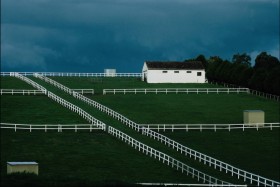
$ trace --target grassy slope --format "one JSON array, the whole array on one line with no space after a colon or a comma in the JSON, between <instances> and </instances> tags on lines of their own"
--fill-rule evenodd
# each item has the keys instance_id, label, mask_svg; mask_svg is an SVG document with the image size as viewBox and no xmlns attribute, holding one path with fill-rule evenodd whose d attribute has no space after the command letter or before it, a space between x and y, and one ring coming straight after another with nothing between
<instances>
[{"instance_id":1,"label":"grassy slope","mask_svg":"<svg viewBox=\"0 0 280 187\"><path fill-rule=\"evenodd\" d=\"M190 95L182 94L166 94L157 95L153 94L147 95L141 94L119 95L102 95L92 96L93 99L117 111L131 119L139 123L157 123L168 124L172 123L177 124L187 124L198 123L202 124L209 123L243 123L243 110L254 109L259 109L265 111L266 122L279 122L279 103L271 101L245 94L208 94L210 95L202 94L188 94Z\"/></svg>"},{"instance_id":2,"label":"grassy slope","mask_svg":"<svg viewBox=\"0 0 280 187\"><path fill-rule=\"evenodd\" d=\"M45 82L38 79L32 77L31 79L32 79L45 87L49 90L78 106L82 108L91 114L98 119L100 119L108 125L112 126L131 136L139 141L148 145L177 159L186 163L190 166L194 167L209 174L210 172L212 176L213 176L229 182L236 182L238 181L225 174L222 174L218 171L214 169L197 162L192 159L186 157L176 152L170 148L156 141L145 136L143 136L137 132L129 128L118 121L108 116L104 113L88 105L81 101L75 99L71 96L67 94L59 89L52 86Z\"/></svg>"},{"instance_id":3,"label":"grassy slope","mask_svg":"<svg viewBox=\"0 0 280 187\"><path fill-rule=\"evenodd\" d=\"M122 142L104 133L57 133L47 133L35 132L37 133L19 132L15 133L7 130L1 130L1 170L6 172L6 161L11 161L34 160L39 162L40 166L40 177L43 180L58 181L64 183L70 180L74 181L85 180L92 184L98 181L115 180L120 180L128 182L171 182L196 183L196 181L185 175L170 168L134 150ZM79 116L44 96L1 96L1 122L31 123L85 123ZM5 172L1 172L2 184L8 183ZM145 172L149 166L149 172Z\"/></svg>"},{"instance_id":4,"label":"grassy slope","mask_svg":"<svg viewBox=\"0 0 280 187\"><path fill-rule=\"evenodd\" d=\"M116 97L124 97L122 98L118 98L116 99L115 96L111 98L107 97L109 96L103 97L99 96L102 101L101 104L107 98L109 99L107 99L109 103L113 103L114 106L117 106L117 111L121 110L123 107L119 105L122 103L126 104L132 102L136 102L136 100L140 101L139 97L140 95L135 96L129 101L130 100L126 101L125 100L127 96L119 96L121 95L117 96ZM80 78L78 78L81 82L79 83L80 87L74 87L77 88L85 88L82 83L84 79ZM160 98L154 95L153 99L151 99L151 95L147 97L147 100L153 101L155 99L157 99ZM112 88L115 88L112 86L114 86L116 82L113 84L112 80L111 82L109 82L107 86L111 85ZM163 100L156 100L156 102L154 103L158 102L167 103ZM161 119L162 117L163 116L167 116L162 113L159 115ZM173 103L178 103L178 99L175 99ZM131 109L130 107L130 111L127 111L130 113L134 113L134 110L133 112L131 112L133 108ZM122 85L125 83L119 81L119 84ZM174 108L171 107L170 111L174 111ZM101 86L100 85L100 89L103 84L104 87L105 82L103 82ZM155 119L155 116L151 116L151 119ZM172 85L172 86L176 87L180 87L177 85ZM143 83L144 86L142 87L146 87L148 86ZM170 103L164 105L169 106L170 106ZM127 83L127 84L131 84L128 80ZM139 111L137 107L135 110L136 111ZM135 116L139 116L139 114L135 114ZM148 106L147 109L151 108L152 104L149 108ZM168 112L166 112L166 114L171 114ZM167 87L166 85L164 86L160 86L163 87ZM116 88L120 88L119 85L118 87L114 87ZM159 86L154 85L153 86L157 87ZM136 106L136 104L133 104L133 106ZM146 115L143 115L141 118L144 116L146 117ZM171 117L169 117L165 119L169 119ZM196 87L194 86L189 86L192 87ZM73 81L69 81L69 83L71 82ZM128 87L124 87L122 88L126 88ZM113 98L113 100L109 100ZM136 84L134 83L133 83L134 85ZM142 105L145 106L145 104ZM87 83L90 84L92 83ZM204 85L199 85L202 86ZM136 86L139 87L141 86ZM184 87L186 86L181 86ZM134 120L133 117L132 119ZM75 82L74 80L73 82ZM73 86L72 88L74 88ZM89 88L88 86L87 88ZM165 96L164 94L163 96ZM180 96L179 94L178 96ZM159 106L161 106L160 104ZM125 108L127 108L126 106ZM152 115L154 115L153 113ZM142 85L142 82L141 83ZM207 86L208 88L208 85ZM96 97L95 98L96 100Z\"/></svg>"},{"instance_id":5,"label":"grassy slope","mask_svg":"<svg viewBox=\"0 0 280 187\"><path fill-rule=\"evenodd\" d=\"M221 160L231 164L234 166L253 172L256 174L279 181L280 173L279 167L280 165L280 153L279 149L280 145L280 133L279 128L272 131L268 129L250 130L245 130L244 132L241 130L235 130L230 132L221 130L216 132L210 131L194 131L187 133L183 131L176 131L176 133L169 132L163 133L165 135L171 138L184 145L213 157Z\"/></svg>"},{"instance_id":6,"label":"grassy slope","mask_svg":"<svg viewBox=\"0 0 280 187\"><path fill-rule=\"evenodd\" d=\"M200 88L209 87L221 87L219 86L208 84L185 84L181 83L175 84L166 83L156 84L149 84L140 80L140 78L124 78L126 77L106 78L74 77L50 77L53 79L70 88L76 89L81 88L95 89L95 93L98 94L102 94L102 89L116 89L137 88L185 88L202 87Z\"/></svg>"},{"instance_id":7,"label":"grassy slope","mask_svg":"<svg viewBox=\"0 0 280 187\"><path fill-rule=\"evenodd\" d=\"M252 109L260 109L265 111L266 122L279 122L279 103L255 96L244 94L218 94L211 94L207 95L203 94L191 94L187 95L183 94L157 95L152 94L148 95L138 94L136 95L133 94L129 95L101 95L89 96L93 99L117 111L131 119L139 123L243 123L243 110ZM210 132L195 132L187 133L183 132L169 133L164 133L179 142L198 150L242 168L279 181L279 131L260 130L259 132L255 130L251 130L246 132L234 131L230 132L220 131L216 133ZM100 87L105 88L107 86L110 88L130 88L137 84L142 85L154 87L169 87L169 85L158 85L152 84L147 85L141 82L126 84L127 87L122 87L120 82L115 83L104 80L103 83L94 83ZM91 83L89 78L76 78L79 82L80 88L85 87L89 87ZM71 87L78 82L68 80L63 78L56 78L61 82L68 84ZM187 85L191 87L198 87L195 85ZM180 87L180 85L172 85L175 87ZM198 85L199 86L208 86L210 85Z\"/></svg>"},{"instance_id":8,"label":"grassy slope","mask_svg":"<svg viewBox=\"0 0 280 187\"><path fill-rule=\"evenodd\" d=\"M25 82L23 81L19 81L19 79L18 78L5 76L6 77L0 76L1 83L0 86L1 84L1 89L33 89L34 91L34 87L33 87Z\"/></svg>"},{"instance_id":9,"label":"grassy slope","mask_svg":"<svg viewBox=\"0 0 280 187\"><path fill-rule=\"evenodd\" d=\"M88 124L88 122L82 118L77 114L65 108L61 105L50 99L46 96L21 96L1 95L1 122L5 123L36 124L76 124L74 123L83 124Z\"/></svg>"},{"instance_id":10,"label":"grassy slope","mask_svg":"<svg viewBox=\"0 0 280 187\"><path fill-rule=\"evenodd\" d=\"M65 133L50 132L46 133L42 132L36 132L30 133L21 131L16 133L11 131L2 130L1 135L1 170L6 171L6 165L5 161L37 161L39 164L39 177L50 182L57 181L62 184L66 181L87 181L92 184L102 181L106 184L106 181L116 180L134 183L137 182L169 182L196 183L195 181L183 174L157 161L146 156L112 137L107 134L98 132L88 133L63 132ZM6 177L5 172L1 172L1 177L6 183Z\"/></svg>"}]
</instances>

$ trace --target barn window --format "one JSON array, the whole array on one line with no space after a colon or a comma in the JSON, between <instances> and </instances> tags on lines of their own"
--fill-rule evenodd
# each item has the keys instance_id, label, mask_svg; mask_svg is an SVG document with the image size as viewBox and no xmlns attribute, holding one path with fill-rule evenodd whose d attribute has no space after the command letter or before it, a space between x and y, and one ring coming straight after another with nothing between
<instances>
[{"instance_id":1,"label":"barn window","mask_svg":"<svg viewBox=\"0 0 280 187\"><path fill-rule=\"evenodd\" d=\"M202 74L202 72L197 72L197 76L201 76Z\"/></svg>"},{"instance_id":2,"label":"barn window","mask_svg":"<svg viewBox=\"0 0 280 187\"><path fill-rule=\"evenodd\" d=\"M167 73L169 71L162 71L162 73Z\"/></svg>"},{"instance_id":3,"label":"barn window","mask_svg":"<svg viewBox=\"0 0 280 187\"><path fill-rule=\"evenodd\" d=\"M179 71L174 71L174 73L179 73Z\"/></svg>"},{"instance_id":4,"label":"barn window","mask_svg":"<svg viewBox=\"0 0 280 187\"><path fill-rule=\"evenodd\" d=\"M192 73L192 71L187 71L187 73Z\"/></svg>"}]
</instances>

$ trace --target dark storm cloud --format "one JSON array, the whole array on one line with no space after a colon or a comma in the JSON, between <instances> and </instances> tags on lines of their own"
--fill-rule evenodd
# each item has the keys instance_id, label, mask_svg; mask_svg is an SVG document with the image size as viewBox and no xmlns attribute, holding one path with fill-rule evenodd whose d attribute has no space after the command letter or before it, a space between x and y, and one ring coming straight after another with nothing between
<instances>
[{"instance_id":1,"label":"dark storm cloud","mask_svg":"<svg viewBox=\"0 0 280 187\"><path fill-rule=\"evenodd\" d=\"M229 59L233 54L246 52L254 57L263 50L279 58L279 2L275 0L250 0L246 1L236 0L160 0L76 0L2 0L1 42L1 63L2 71L68 71L101 72L105 68L116 68L120 72L140 72L144 60L182 60L202 54L209 56L217 55Z\"/></svg>"}]
</instances>

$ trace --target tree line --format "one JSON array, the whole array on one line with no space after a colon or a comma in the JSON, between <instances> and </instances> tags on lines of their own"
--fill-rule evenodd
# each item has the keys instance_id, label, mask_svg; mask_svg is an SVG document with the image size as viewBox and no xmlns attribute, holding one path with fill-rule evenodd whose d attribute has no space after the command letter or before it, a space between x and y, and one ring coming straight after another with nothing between
<instances>
[{"instance_id":1,"label":"tree line","mask_svg":"<svg viewBox=\"0 0 280 187\"><path fill-rule=\"evenodd\" d=\"M271 94L280 95L280 64L279 59L264 52L262 52L256 57L254 66L251 66L251 58L247 53L239 54L240 53L234 54L231 61L227 60L224 60L218 56L212 56L207 60L204 55L200 55L193 59L188 59L184 61L201 61L206 69L206 76L209 82L210 81L222 82L241 86Z\"/></svg>"}]
</instances>

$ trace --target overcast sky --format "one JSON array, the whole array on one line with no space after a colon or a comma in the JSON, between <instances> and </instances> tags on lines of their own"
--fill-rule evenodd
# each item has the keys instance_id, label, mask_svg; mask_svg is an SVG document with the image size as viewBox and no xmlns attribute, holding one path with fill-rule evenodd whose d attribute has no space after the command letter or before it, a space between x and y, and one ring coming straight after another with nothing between
<instances>
[{"instance_id":1,"label":"overcast sky","mask_svg":"<svg viewBox=\"0 0 280 187\"><path fill-rule=\"evenodd\" d=\"M141 72L144 61L182 61L189 58L194 58L200 54L208 56L219 56L224 59L231 60L233 54L247 52L254 59L256 55L263 51L279 58L279 0L1 0L1 71L52 71L75 72L102 72L107 68L115 68L119 72Z\"/></svg>"}]
</instances>

